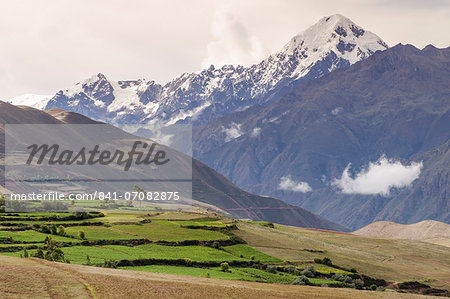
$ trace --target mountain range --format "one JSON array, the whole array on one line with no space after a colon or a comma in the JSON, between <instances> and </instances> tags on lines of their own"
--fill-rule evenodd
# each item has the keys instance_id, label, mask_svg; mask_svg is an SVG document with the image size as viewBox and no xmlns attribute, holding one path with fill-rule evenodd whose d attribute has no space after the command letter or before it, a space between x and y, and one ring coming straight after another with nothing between
<instances>
[{"instance_id":1,"label":"mountain range","mask_svg":"<svg viewBox=\"0 0 450 299\"><path fill-rule=\"evenodd\" d=\"M238 188L224 177L206 165L192 158L192 193L194 204L239 218L270 221L282 224L331 230L347 231L346 227L330 222L322 217L309 212L299 207L293 206L275 198L253 195ZM4 154L5 142L4 124L89 124L94 125L100 123L77 113L69 112L58 109L54 109L47 111L42 111L26 106L16 106L0 101L0 157ZM105 128L105 137L112 136L116 138L120 135L127 136L129 135L111 126L110 130ZM4 165L0 169L0 178L3 174Z\"/></svg>"},{"instance_id":2,"label":"mountain range","mask_svg":"<svg viewBox=\"0 0 450 299\"><path fill-rule=\"evenodd\" d=\"M172 124L177 123L191 123L196 126L216 117L222 116L231 112L245 109L253 104L267 104L285 93L301 81L316 78L337 69L367 58L378 50L385 50L388 46L376 35L363 29L341 14L324 18L303 32L295 36L280 50L257 64L248 67L227 65L220 68L211 67L196 73L185 73L164 85L154 81L140 80L114 81L108 79L101 73L78 83L74 87L61 90L54 96L43 101L41 97L36 99L35 108L58 108L79 113L98 120L113 124L156 123ZM24 104L22 97L8 101L13 104Z\"/></svg>"},{"instance_id":3,"label":"mountain range","mask_svg":"<svg viewBox=\"0 0 450 299\"><path fill-rule=\"evenodd\" d=\"M217 170L246 191L273 196L312 211L351 228L356 229L378 220L387 220L402 223L413 223L427 219L450 222L450 182L449 178L450 152L450 48L440 49L430 46L420 50L410 45L398 45L392 48L375 53L370 57L349 67L336 70L320 78L303 82L287 94L268 106L256 105L244 111L232 113L194 129L194 156ZM397 188L387 180L398 183L402 188Z\"/></svg>"},{"instance_id":4,"label":"mountain range","mask_svg":"<svg viewBox=\"0 0 450 299\"><path fill-rule=\"evenodd\" d=\"M186 73L164 85L146 80L113 81L100 74L78 83L74 87L61 90L53 97L38 97L34 102L31 96L15 98L9 101L14 104L26 104L47 110L56 108L79 113L96 120L118 125L135 124L166 124L189 123L193 125L193 156L222 174L233 183L248 192L279 198L293 205L300 206L351 229L358 229L374 221L388 220L403 223L413 223L428 219L450 222L449 146L450 109L450 49L436 49L430 45L421 50L409 45L400 45L390 48L376 35L365 30L342 15L333 15L321 19L318 23L292 38L282 49L261 62L250 67L236 66L211 67L196 73Z\"/></svg>"}]
</instances>

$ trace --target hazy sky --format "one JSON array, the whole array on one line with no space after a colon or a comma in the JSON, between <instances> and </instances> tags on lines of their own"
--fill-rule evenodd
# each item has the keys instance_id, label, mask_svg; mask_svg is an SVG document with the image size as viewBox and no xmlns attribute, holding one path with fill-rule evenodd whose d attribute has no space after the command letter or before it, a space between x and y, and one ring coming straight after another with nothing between
<instances>
[{"instance_id":1,"label":"hazy sky","mask_svg":"<svg viewBox=\"0 0 450 299\"><path fill-rule=\"evenodd\" d=\"M26 93L52 94L100 71L112 79L119 80L145 78L163 83L185 72L194 72L212 63L218 66L225 63L250 65L282 47L291 37L307 28L324 16L339 13L346 16L362 27L375 33L391 46L400 43L409 43L421 48L431 43L438 47L450 47L450 0L341 0L337 1L301 0L132 0L125 1L112 0L0 0L0 99L6 99Z\"/></svg>"}]
</instances>

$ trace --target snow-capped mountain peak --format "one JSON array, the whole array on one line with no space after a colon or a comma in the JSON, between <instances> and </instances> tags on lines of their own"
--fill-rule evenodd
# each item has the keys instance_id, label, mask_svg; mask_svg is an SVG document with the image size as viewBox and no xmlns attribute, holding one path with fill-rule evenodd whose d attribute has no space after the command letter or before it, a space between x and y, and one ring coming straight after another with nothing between
<instances>
[{"instance_id":1,"label":"snow-capped mountain peak","mask_svg":"<svg viewBox=\"0 0 450 299\"><path fill-rule=\"evenodd\" d=\"M363 29L342 15L334 15L321 19L314 25L294 37L280 50L259 63L248 67L227 65L219 68L212 66L197 73L185 73L164 85L142 79L134 81L110 81L101 73L77 84L72 88L60 91L47 103L46 108L59 108L81 113L95 119L111 123L138 123L159 122L167 124L186 122L199 125L213 118L257 104L266 104L282 95L301 80L319 77L335 69L352 64L366 58L378 50L383 50L388 47L377 35Z\"/></svg>"},{"instance_id":2,"label":"snow-capped mountain peak","mask_svg":"<svg viewBox=\"0 0 450 299\"><path fill-rule=\"evenodd\" d=\"M285 45L281 52L288 54L295 54L299 52L307 52L315 56L329 52L334 51L349 59L349 62L352 64L371 54L376 50L383 50L389 47L378 36L369 31L364 30L349 19L339 14L336 14L331 16L322 18L319 22L292 38L290 42Z\"/></svg>"},{"instance_id":3,"label":"snow-capped mountain peak","mask_svg":"<svg viewBox=\"0 0 450 299\"><path fill-rule=\"evenodd\" d=\"M18 96L10 99L5 102L7 102L14 105L20 105L29 106L37 109L41 109L41 110L45 108L48 102L53 96L54 95L45 95L27 94L23 94L25 95Z\"/></svg>"}]
</instances>

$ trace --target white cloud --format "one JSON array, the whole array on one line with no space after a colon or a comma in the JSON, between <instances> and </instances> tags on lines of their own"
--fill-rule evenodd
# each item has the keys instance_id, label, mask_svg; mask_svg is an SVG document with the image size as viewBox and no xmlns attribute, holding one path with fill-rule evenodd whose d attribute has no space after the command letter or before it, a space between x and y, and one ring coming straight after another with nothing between
<instances>
[{"instance_id":1,"label":"white cloud","mask_svg":"<svg viewBox=\"0 0 450 299\"><path fill-rule=\"evenodd\" d=\"M344 110L343 109L342 107L338 107L334 109L331 111L332 116L333 115L337 115Z\"/></svg>"},{"instance_id":2,"label":"white cloud","mask_svg":"<svg viewBox=\"0 0 450 299\"><path fill-rule=\"evenodd\" d=\"M218 8L215 13L213 18L213 22L211 26L211 32L213 35L215 40L209 43L207 47L207 55L202 62L202 67L206 68L213 64L218 67L229 64L236 65L250 65L258 62L265 57L262 45L256 36L250 34L247 29L235 14L223 8Z\"/></svg>"},{"instance_id":3,"label":"white cloud","mask_svg":"<svg viewBox=\"0 0 450 299\"><path fill-rule=\"evenodd\" d=\"M251 134L250 132L251 137L255 138L255 137L259 136L261 132L261 128L257 127L255 127L251 132Z\"/></svg>"},{"instance_id":4,"label":"white cloud","mask_svg":"<svg viewBox=\"0 0 450 299\"><path fill-rule=\"evenodd\" d=\"M278 188L282 190L286 190L296 192L300 192L304 193L313 191L312 190L312 189L308 183L306 182L301 181L297 182L293 180L288 176L283 176L280 181Z\"/></svg>"},{"instance_id":5,"label":"white cloud","mask_svg":"<svg viewBox=\"0 0 450 299\"><path fill-rule=\"evenodd\" d=\"M403 165L401 162L388 159L383 155L379 160L374 163L370 162L368 168L361 170L353 179L350 175L349 171L351 164L348 165L344 171L340 179L335 179L332 184L340 188L342 193L349 194L359 194L372 195L377 194L385 196L389 196L391 188L400 188L410 186L419 176L424 163L420 162L413 162L409 165Z\"/></svg>"},{"instance_id":6,"label":"white cloud","mask_svg":"<svg viewBox=\"0 0 450 299\"><path fill-rule=\"evenodd\" d=\"M233 122L229 128L222 127L223 133L224 131L226 135L225 142L235 139L241 136L243 133L241 130L241 125Z\"/></svg>"}]
</instances>

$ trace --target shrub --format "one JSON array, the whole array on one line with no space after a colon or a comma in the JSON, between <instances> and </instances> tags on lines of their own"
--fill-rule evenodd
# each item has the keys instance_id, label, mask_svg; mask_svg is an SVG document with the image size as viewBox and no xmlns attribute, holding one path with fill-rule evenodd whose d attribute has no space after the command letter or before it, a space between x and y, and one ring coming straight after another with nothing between
<instances>
[{"instance_id":1,"label":"shrub","mask_svg":"<svg viewBox=\"0 0 450 299\"><path fill-rule=\"evenodd\" d=\"M40 229L41 232L47 234L51 233L51 231L48 225L42 225Z\"/></svg>"},{"instance_id":2,"label":"shrub","mask_svg":"<svg viewBox=\"0 0 450 299\"><path fill-rule=\"evenodd\" d=\"M428 288L424 290L423 289L422 294L427 295L444 296L448 296L450 295L449 291L448 291L444 289Z\"/></svg>"},{"instance_id":3,"label":"shrub","mask_svg":"<svg viewBox=\"0 0 450 299\"><path fill-rule=\"evenodd\" d=\"M377 288L378 287L374 284L373 284L368 288L371 290L375 291Z\"/></svg>"},{"instance_id":4,"label":"shrub","mask_svg":"<svg viewBox=\"0 0 450 299\"><path fill-rule=\"evenodd\" d=\"M268 265L266 269L267 272L275 274L273 273L277 273L277 267L273 265Z\"/></svg>"},{"instance_id":5,"label":"shrub","mask_svg":"<svg viewBox=\"0 0 450 299\"><path fill-rule=\"evenodd\" d=\"M294 274L296 270L296 267L292 265L286 265L285 267L284 265L283 271L287 273Z\"/></svg>"},{"instance_id":6,"label":"shrub","mask_svg":"<svg viewBox=\"0 0 450 299\"><path fill-rule=\"evenodd\" d=\"M329 266L333 266L333 264L330 258L326 257L324 259L323 257L322 264Z\"/></svg>"},{"instance_id":7,"label":"shrub","mask_svg":"<svg viewBox=\"0 0 450 299\"><path fill-rule=\"evenodd\" d=\"M53 235L57 235L57 226L56 224L52 224L50 227L50 233Z\"/></svg>"},{"instance_id":8,"label":"shrub","mask_svg":"<svg viewBox=\"0 0 450 299\"><path fill-rule=\"evenodd\" d=\"M24 250L23 257L28 258L29 256L29 254L26 248Z\"/></svg>"},{"instance_id":9,"label":"shrub","mask_svg":"<svg viewBox=\"0 0 450 299\"><path fill-rule=\"evenodd\" d=\"M302 276L303 274L304 276L312 278L316 276L317 273L313 266L310 266L300 272Z\"/></svg>"},{"instance_id":10,"label":"shrub","mask_svg":"<svg viewBox=\"0 0 450 299\"><path fill-rule=\"evenodd\" d=\"M350 277L349 276L338 273L337 273L333 275L332 278L334 280L342 282L349 284L353 282L353 279Z\"/></svg>"},{"instance_id":11,"label":"shrub","mask_svg":"<svg viewBox=\"0 0 450 299\"><path fill-rule=\"evenodd\" d=\"M363 280L364 284L364 286L369 287L373 284L374 284L377 286L386 286L386 281L382 279L378 279L370 277L365 275L361 275L361 279Z\"/></svg>"},{"instance_id":12,"label":"shrub","mask_svg":"<svg viewBox=\"0 0 450 299\"><path fill-rule=\"evenodd\" d=\"M42 259L44 259L44 254L41 248L38 248L36 252L33 256L34 257Z\"/></svg>"},{"instance_id":13,"label":"shrub","mask_svg":"<svg viewBox=\"0 0 450 299\"><path fill-rule=\"evenodd\" d=\"M295 285L309 285L310 283L309 279L305 276L303 275L301 275L297 277L292 284Z\"/></svg>"},{"instance_id":14,"label":"shrub","mask_svg":"<svg viewBox=\"0 0 450 299\"><path fill-rule=\"evenodd\" d=\"M113 260L105 260L104 263L103 267L108 268L112 268L116 269L118 266L118 262Z\"/></svg>"},{"instance_id":15,"label":"shrub","mask_svg":"<svg viewBox=\"0 0 450 299\"><path fill-rule=\"evenodd\" d=\"M430 286L419 282L417 281L407 281L398 284L399 289L417 289L426 288L430 288Z\"/></svg>"},{"instance_id":16,"label":"shrub","mask_svg":"<svg viewBox=\"0 0 450 299\"><path fill-rule=\"evenodd\" d=\"M0 195L0 213L4 213L6 209L5 206L6 200L5 202L6 197L2 195L1 197Z\"/></svg>"},{"instance_id":17,"label":"shrub","mask_svg":"<svg viewBox=\"0 0 450 299\"><path fill-rule=\"evenodd\" d=\"M322 264L322 259L318 258L316 258L315 257L314 262L318 264Z\"/></svg>"},{"instance_id":18,"label":"shrub","mask_svg":"<svg viewBox=\"0 0 450 299\"><path fill-rule=\"evenodd\" d=\"M83 231L79 231L79 238L81 239L85 239L86 237L85 232Z\"/></svg>"},{"instance_id":19,"label":"shrub","mask_svg":"<svg viewBox=\"0 0 450 299\"><path fill-rule=\"evenodd\" d=\"M364 285L364 283L361 279L357 279L353 281L354 285L355 288L358 289L362 289Z\"/></svg>"},{"instance_id":20,"label":"shrub","mask_svg":"<svg viewBox=\"0 0 450 299\"><path fill-rule=\"evenodd\" d=\"M86 265L91 265L91 261L89 255L86 255Z\"/></svg>"},{"instance_id":21,"label":"shrub","mask_svg":"<svg viewBox=\"0 0 450 299\"><path fill-rule=\"evenodd\" d=\"M184 258L185 264L189 266L193 264L193 263L192 259L188 258Z\"/></svg>"},{"instance_id":22,"label":"shrub","mask_svg":"<svg viewBox=\"0 0 450 299\"><path fill-rule=\"evenodd\" d=\"M58 232L57 234L61 236L65 236L66 234L65 229L63 225L60 225L58 228Z\"/></svg>"},{"instance_id":23,"label":"shrub","mask_svg":"<svg viewBox=\"0 0 450 299\"><path fill-rule=\"evenodd\" d=\"M216 241L214 243L213 241L212 247L216 249L219 249L220 247L220 243Z\"/></svg>"},{"instance_id":24,"label":"shrub","mask_svg":"<svg viewBox=\"0 0 450 299\"><path fill-rule=\"evenodd\" d=\"M226 262L224 262L220 264L221 270L223 272L228 272L229 270L229 264Z\"/></svg>"}]
</instances>

